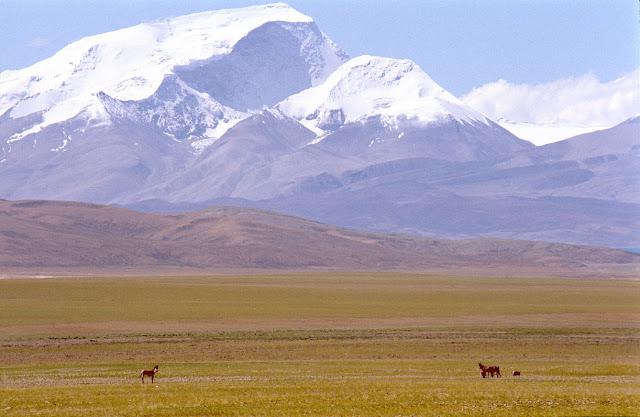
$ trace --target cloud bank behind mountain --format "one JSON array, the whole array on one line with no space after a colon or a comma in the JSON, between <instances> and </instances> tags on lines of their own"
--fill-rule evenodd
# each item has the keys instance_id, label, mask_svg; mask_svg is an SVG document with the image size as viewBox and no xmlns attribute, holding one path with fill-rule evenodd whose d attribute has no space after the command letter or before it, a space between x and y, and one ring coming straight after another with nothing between
<instances>
[{"instance_id":1,"label":"cloud bank behind mountain","mask_svg":"<svg viewBox=\"0 0 640 417\"><path fill-rule=\"evenodd\" d=\"M462 98L464 102L495 120L504 121L509 127L524 128L519 136L527 136L527 129L540 135L539 127L548 128L534 143L539 145L556 141L578 134L610 127L634 116L640 112L640 68L616 79L606 82L601 81L593 73L539 84L517 84L502 79L486 84L474 89ZM532 140L531 136L522 138Z\"/></svg>"}]
</instances>

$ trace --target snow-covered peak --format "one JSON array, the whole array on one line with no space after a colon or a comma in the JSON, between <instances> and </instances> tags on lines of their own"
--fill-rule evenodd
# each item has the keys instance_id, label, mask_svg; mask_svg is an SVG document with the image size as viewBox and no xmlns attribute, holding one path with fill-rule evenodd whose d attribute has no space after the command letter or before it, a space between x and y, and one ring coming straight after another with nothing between
<instances>
[{"instance_id":1,"label":"snow-covered peak","mask_svg":"<svg viewBox=\"0 0 640 417\"><path fill-rule=\"evenodd\" d=\"M470 108L435 82L415 63L409 60L364 55L352 59L343 64L321 84L294 95L281 102L278 106L284 113L299 120L320 135L324 131L333 130L343 124L361 121L373 116L380 116L383 122L393 126L400 122L428 123L450 118L463 122L490 122L485 116Z\"/></svg>"},{"instance_id":2,"label":"snow-covered peak","mask_svg":"<svg viewBox=\"0 0 640 417\"><path fill-rule=\"evenodd\" d=\"M88 111L97 101L94 96L101 91L118 100L140 100L151 96L158 88L167 74L171 74L174 68L229 53L238 42L253 30L269 22L310 23L312 19L283 3L278 3L237 9L217 10L150 22L123 29L84 38L70 44L51 57L24 69L0 72L0 116L10 109L10 117L15 118L43 110L44 122L42 126L66 120L83 111Z\"/></svg>"}]
</instances>

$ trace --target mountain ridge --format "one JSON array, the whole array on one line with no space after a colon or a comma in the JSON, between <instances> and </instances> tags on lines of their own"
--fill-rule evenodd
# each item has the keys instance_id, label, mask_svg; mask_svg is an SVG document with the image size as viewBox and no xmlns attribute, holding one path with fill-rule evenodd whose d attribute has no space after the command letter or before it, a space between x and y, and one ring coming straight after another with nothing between
<instances>
[{"instance_id":1,"label":"mountain ridge","mask_svg":"<svg viewBox=\"0 0 640 417\"><path fill-rule=\"evenodd\" d=\"M31 201L2 201L0 205L0 266L7 270L24 271L53 268L68 271L90 269L95 273L121 267L131 271L198 270L211 272L242 269L269 270L367 270L458 271L472 269L479 273L526 273L590 274L609 269L613 271L635 271L640 265L640 256L612 249L532 242L483 239L462 241L437 240L398 235L374 234L338 228L290 216L258 210L223 207L198 212L164 215L144 213L113 207L71 202Z\"/></svg>"},{"instance_id":2,"label":"mountain ridge","mask_svg":"<svg viewBox=\"0 0 640 417\"><path fill-rule=\"evenodd\" d=\"M308 86L316 84L347 56L332 41L319 31L312 19L283 3L276 3L268 5L210 11L155 21L83 38L66 46L53 56L21 70L4 71L0 73L0 114L8 113L13 119L42 111L43 120L27 129L14 133L11 138L17 141L50 125L66 121L84 113L87 120L93 123L109 123L108 119L95 94L103 93L118 101L140 101L148 98L156 92L167 75L177 74L188 80L186 84L197 83L197 75L189 77L199 65L232 55L237 48L250 47L245 40L257 30L271 23L283 25L296 23L304 26L283 28L283 32L297 40L300 56L306 66ZM289 91L283 98L295 91ZM182 47L189 43L189 48Z\"/></svg>"}]
</instances>

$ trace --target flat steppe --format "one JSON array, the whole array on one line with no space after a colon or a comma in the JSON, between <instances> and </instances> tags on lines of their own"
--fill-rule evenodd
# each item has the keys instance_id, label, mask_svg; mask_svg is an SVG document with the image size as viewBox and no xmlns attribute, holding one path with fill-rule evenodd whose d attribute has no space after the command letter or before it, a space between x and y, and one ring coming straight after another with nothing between
<instances>
[{"instance_id":1,"label":"flat steppe","mask_svg":"<svg viewBox=\"0 0 640 417\"><path fill-rule=\"evenodd\" d=\"M533 416L636 415L640 405L640 283L633 280L544 278L487 278L388 273L305 273L239 276L0 279L0 416L187 416L230 415L416 416ZM503 378L481 379L476 363L500 364ZM157 364L161 367L155 384L140 384L138 372ZM510 376L515 369L522 373L521 377Z\"/></svg>"}]
</instances>

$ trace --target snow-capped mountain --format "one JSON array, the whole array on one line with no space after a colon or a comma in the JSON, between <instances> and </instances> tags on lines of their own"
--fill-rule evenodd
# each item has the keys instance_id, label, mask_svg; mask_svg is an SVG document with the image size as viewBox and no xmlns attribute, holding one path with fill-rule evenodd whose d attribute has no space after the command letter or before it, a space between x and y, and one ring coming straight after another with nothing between
<instances>
[{"instance_id":1,"label":"snow-capped mountain","mask_svg":"<svg viewBox=\"0 0 640 417\"><path fill-rule=\"evenodd\" d=\"M335 153L365 156L371 160L382 161L407 157L431 157L452 160L493 159L520 150L528 149L530 144L517 138L462 102L435 82L414 61L372 56L361 56L352 59L342 65L323 83L291 96L276 106L283 112L319 135L312 143L331 149Z\"/></svg>"},{"instance_id":2,"label":"snow-capped mountain","mask_svg":"<svg viewBox=\"0 0 640 417\"><path fill-rule=\"evenodd\" d=\"M282 3L270 5L206 12L147 23L82 39L67 46L50 58L24 69L0 73L0 188L1 195L13 198L61 198L88 201L115 202L175 175L234 125L264 107L275 104L293 94L320 83L348 57L315 24L311 18Z\"/></svg>"},{"instance_id":3,"label":"snow-capped mountain","mask_svg":"<svg viewBox=\"0 0 640 417\"><path fill-rule=\"evenodd\" d=\"M298 120L304 125L321 135L350 123L362 122L373 117L380 117L382 123L391 127L397 127L410 123L422 125L440 121L454 120L463 123L490 123L489 119L467 106L435 82L416 64L409 60L370 56L365 55L351 59L338 68L324 83L293 95L278 105L284 113Z\"/></svg>"},{"instance_id":4,"label":"snow-capped mountain","mask_svg":"<svg viewBox=\"0 0 640 417\"><path fill-rule=\"evenodd\" d=\"M135 102L147 99L157 93L168 75L177 73L184 83L225 105L244 112L277 102L295 92L319 83L346 59L346 55L318 30L311 18L282 3L269 5L207 12L147 23L103 34L87 37L68 45L53 56L24 69L0 72L0 115L7 114L10 119L19 119L32 114L41 114L40 120L12 134L10 140L17 141L50 125L63 122L82 114L90 125L110 123L101 98L107 96L122 102ZM214 138L242 117L236 113L224 123L218 123ZM214 104L213 118L219 113L220 107ZM253 95L245 98L247 90ZM258 57L252 52L261 51Z\"/></svg>"},{"instance_id":5,"label":"snow-capped mountain","mask_svg":"<svg viewBox=\"0 0 640 417\"><path fill-rule=\"evenodd\" d=\"M206 207L212 204L232 204L272 209L348 227L460 237L493 236L637 246L640 205L637 176L640 135L637 120L603 131L536 148L448 93L412 61L364 55L350 59L308 17L281 3L271 5L208 12L152 22L78 40L48 59L22 70L0 72L0 198L72 200L158 209Z\"/></svg>"},{"instance_id":6,"label":"snow-capped mountain","mask_svg":"<svg viewBox=\"0 0 640 417\"><path fill-rule=\"evenodd\" d=\"M369 56L362 56L350 60L341 66L322 83L287 98L275 107L240 122L207 149L189 166L163 184L135 195L133 199L150 198L174 201L203 201L219 198L268 199L310 189L323 190L337 183L331 179L346 171L361 169L372 164L408 158L435 158L449 161L496 160L534 146L515 137L485 117L462 103L436 83L414 63L408 60Z\"/></svg>"}]
</instances>

